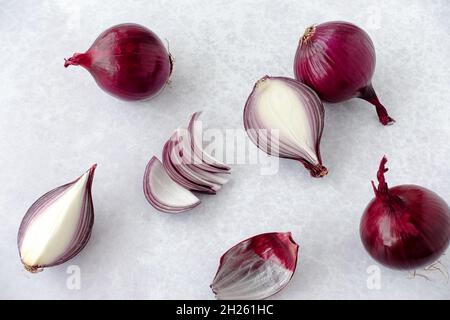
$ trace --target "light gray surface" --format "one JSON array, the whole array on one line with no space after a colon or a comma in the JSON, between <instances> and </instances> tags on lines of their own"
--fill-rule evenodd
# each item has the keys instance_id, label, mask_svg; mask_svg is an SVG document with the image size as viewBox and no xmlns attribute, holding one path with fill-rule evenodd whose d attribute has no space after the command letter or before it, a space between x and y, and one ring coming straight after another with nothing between
<instances>
[{"instance_id":1,"label":"light gray surface","mask_svg":"<svg viewBox=\"0 0 450 320\"><path fill-rule=\"evenodd\" d=\"M189 298L213 298L209 285L215 273L220 255L236 242L255 234L271 231L291 231L300 245L298 269L289 286L274 298L283 299L362 298L449 299L450 284L435 272L429 273L432 282L419 277L408 279L408 273L381 268L381 290L369 290L367 268L375 263L364 250L359 239L359 221L364 208L373 195L370 185L382 154L388 155L390 171L387 177L390 184L414 183L432 189L450 202L449 165L450 110L449 11L448 1L381 1L330 1L107 1L4 1L0 2L0 159L0 258L0 298L102 298ZM297 162L281 161L278 175L262 176L258 165L233 165L232 181L216 196L202 196L203 204L189 213L173 216L156 212L144 199L141 183L144 167L153 154L159 156L164 142L175 128L184 124L192 111L205 110L203 118L209 127L241 129L243 106L254 82L264 74L292 76L292 64L299 36L308 25L329 20L349 20L367 29L378 51L374 85L381 99L398 123L386 128L379 125L373 108L361 99L326 107L326 124L321 147L324 161L331 173L322 180L312 179ZM157 98L145 103L121 102L102 92L83 68L63 69L63 58L87 49L99 33L108 27L121 22L142 23L170 42L170 50L177 59L171 85ZM47 191L76 177L96 161L98 167L93 188L96 217L92 238L83 252L67 264L31 276L22 269L16 246L16 235L22 217L33 201ZM81 290L69 290L66 286L68 265L81 267ZM450 259L448 253L441 261L449 267Z\"/></svg>"}]
</instances>

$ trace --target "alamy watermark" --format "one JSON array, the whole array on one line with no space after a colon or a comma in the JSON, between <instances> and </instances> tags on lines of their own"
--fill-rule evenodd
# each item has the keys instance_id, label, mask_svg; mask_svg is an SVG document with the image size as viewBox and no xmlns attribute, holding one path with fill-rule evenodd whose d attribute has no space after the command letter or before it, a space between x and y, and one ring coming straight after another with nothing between
<instances>
[{"instance_id":1,"label":"alamy watermark","mask_svg":"<svg viewBox=\"0 0 450 320\"><path fill-rule=\"evenodd\" d=\"M375 265L369 265L371 266L367 267L366 272L368 275L366 282L368 290L380 290L381 288L381 270L379 266Z\"/></svg>"},{"instance_id":2,"label":"alamy watermark","mask_svg":"<svg viewBox=\"0 0 450 320\"><path fill-rule=\"evenodd\" d=\"M80 290L81 288L81 269L79 266L75 265L71 265L67 267L66 272L69 275L66 280L66 287L70 290Z\"/></svg>"},{"instance_id":3,"label":"alamy watermark","mask_svg":"<svg viewBox=\"0 0 450 320\"><path fill-rule=\"evenodd\" d=\"M187 129L179 129L178 134L172 136L172 141L175 149L183 159L183 164L201 164L205 162L213 165L213 161L207 156L203 156L199 150L202 148L206 154L213 157L219 161L228 165L259 165L260 175L274 175L278 173L279 167L279 147L280 143L279 134L279 130L255 129L244 130L235 128L222 130L213 128L203 130L201 121L197 121L197 128L202 130L196 131L195 136L190 138L199 144L196 152L187 152L183 148L182 144L183 137L191 137ZM252 141L249 136L255 137L256 141Z\"/></svg>"}]
</instances>

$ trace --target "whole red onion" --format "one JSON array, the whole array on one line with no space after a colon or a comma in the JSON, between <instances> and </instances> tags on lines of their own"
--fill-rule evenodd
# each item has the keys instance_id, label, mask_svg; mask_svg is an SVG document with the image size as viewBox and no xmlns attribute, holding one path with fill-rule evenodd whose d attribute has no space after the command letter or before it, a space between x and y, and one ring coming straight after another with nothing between
<instances>
[{"instance_id":1,"label":"whole red onion","mask_svg":"<svg viewBox=\"0 0 450 320\"><path fill-rule=\"evenodd\" d=\"M294 71L296 79L306 84L315 90L322 100L333 103L345 101L356 97L366 100L375 106L380 121L384 126L395 121L388 114L385 108L380 102L373 88L371 81L374 72L376 61L375 49L371 40L366 32L353 24L345 22L327 22L307 28L299 43L294 63Z\"/></svg>"},{"instance_id":2,"label":"whole red onion","mask_svg":"<svg viewBox=\"0 0 450 320\"><path fill-rule=\"evenodd\" d=\"M437 260L444 252L450 243L450 209L446 202L435 193L422 187L414 185L402 185L389 188L383 174L389 170L385 166L387 159L383 156L377 176L379 183L378 190L372 182L375 193L375 197L366 208L360 224L360 234L364 247L375 260L388 267L399 269L412 269L430 264Z\"/></svg>"},{"instance_id":3,"label":"whole red onion","mask_svg":"<svg viewBox=\"0 0 450 320\"><path fill-rule=\"evenodd\" d=\"M90 48L84 53L76 53L70 58L65 60L64 66L75 65L80 65L89 71L97 83L103 90L116 97L125 100L141 100L150 98L157 94L166 84L172 71L172 58L157 35L145 27L137 24L126 23L114 26L101 33Z\"/></svg>"}]
</instances>

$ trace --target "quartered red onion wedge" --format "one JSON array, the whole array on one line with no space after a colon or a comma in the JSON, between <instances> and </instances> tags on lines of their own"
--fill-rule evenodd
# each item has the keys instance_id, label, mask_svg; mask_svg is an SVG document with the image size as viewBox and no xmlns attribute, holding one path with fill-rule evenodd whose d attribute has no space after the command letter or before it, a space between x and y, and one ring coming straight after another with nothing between
<instances>
[{"instance_id":1,"label":"quartered red onion wedge","mask_svg":"<svg viewBox=\"0 0 450 320\"><path fill-rule=\"evenodd\" d=\"M169 140L165 143L162 153L162 163L154 156L148 164L144 176L144 193L150 204L160 211L171 213L177 213L190 210L201 202L191 191L199 192L209 194L215 194L229 180L221 174L230 173L230 168L213 157L204 152L202 145L202 136L201 127L198 120L199 112L192 115L190 119L188 128L180 128L175 131Z\"/></svg>"},{"instance_id":2,"label":"quartered red onion wedge","mask_svg":"<svg viewBox=\"0 0 450 320\"><path fill-rule=\"evenodd\" d=\"M227 251L221 258L218 270L211 286L212 291L215 293L217 299L230 300L245 300L264 299L273 295L280 291L288 284L296 269L298 252L298 246L292 238L291 233L267 233L254 236L239 243Z\"/></svg>"},{"instance_id":3,"label":"quartered red onion wedge","mask_svg":"<svg viewBox=\"0 0 450 320\"><path fill-rule=\"evenodd\" d=\"M26 270L30 272L38 272L44 268L59 265L73 258L85 247L90 237L94 221L94 210L92 200L91 190L96 164L85 173L74 181L56 188L43 195L31 206L23 218L19 229L17 242L21 260Z\"/></svg>"}]
</instances>

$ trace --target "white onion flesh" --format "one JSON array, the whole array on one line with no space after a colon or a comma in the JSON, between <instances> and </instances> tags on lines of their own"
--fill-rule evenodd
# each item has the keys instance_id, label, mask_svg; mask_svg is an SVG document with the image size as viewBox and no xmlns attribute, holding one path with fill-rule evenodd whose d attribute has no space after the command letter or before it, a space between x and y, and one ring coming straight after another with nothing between
<instances>
[{"instance_id":1,"label":"white onion flesh","mask_svg":"<svg viewBox=\"0 0 450 320\"><path fill-rule=\"evenodd\" d=\"M150 204L158 210L170 213L176 213L190 210L200 203L200 200L191 193L191 191L200 192L208 194L215 194L229 180L221 175L230 171L229 167L205 153L201 147L202 143L200 126L197 120L200 113L196 112L190 118L188 128L180 128L175 131L169 140L165 143L162 153L162 163L154 157L150 161L147 166L144 176L144 193ZM152 182L152 180L157 180L158 183ZM155 179L154 175L160 176Z\"/></svg>"},{"instance_id":2,"label":"white onion flesh","mask_svg":"<svg viewBox=\"0 0 450 320\"><path fill-rule=\"evenodd\" d=\"M315 92L305 85L295 80L283 77L273 77L265 76L256 83L247 101L244 111L244 125L250 139L258 148L271 155L300 161L310 172L313 177L322 177L327 174L327 170L322 164L320 153L320 144L324 123L324 109L321 101Z\"/></svg>"},{"instance_id":3,"label":"white onion flesh","mask_svg":"<svg viewBox=\"0 0 450 320\"><path fill-rule=\"evenodd\" d=\"M147 167L144 182L144 188L147 199L156 207L160 210L171 213L186 211L199 204L200 200L191 192L180 185L170 178L160 161L155 157L153 157Z\"/></svg>"},{"instance_id":4,"label":"white onion flesh","mask_svg":"<svg viewBox=\"0 0 450 320\"><path fill-rule=\"evenodd\" d=\"M44 265L49 264L62 254L68 246L76 231L79 222L82 204L89 173L87 171L80 179L55 201L52 205L47 208L45 213L36 217L30 225L23 239L22 244L20 249L22 260L26 265Z\"/></svg>"}]
</instances>

